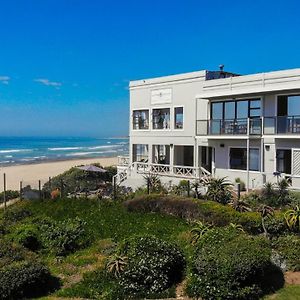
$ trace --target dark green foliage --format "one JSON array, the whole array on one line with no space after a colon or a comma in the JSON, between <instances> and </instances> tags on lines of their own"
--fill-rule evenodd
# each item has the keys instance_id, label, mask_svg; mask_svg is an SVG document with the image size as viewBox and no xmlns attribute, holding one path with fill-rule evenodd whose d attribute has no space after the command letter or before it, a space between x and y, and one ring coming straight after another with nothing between
<instances>
[{"instance_id":1,"label":"dark green foliage","mask_svg":"<svg viewBox=\"0 0 300 300\"><path fill-rule=\"evenodd\" d=\"M64 297L77 298L77 297L90 299L109 300L120 300L125 299L124 293L122 288L114 276L105 270L101 269L91 272L85 273L83 276L83 280L69 288L63 290L58 293L58 296Z\"/></svg>"},{"instance_id":2,"label":"dark green foliage","mask_svg":"<svg viewBox=\"0 0 300 300\"><path fill-rule=\"evenodd\" d=\"M36 225L32 224L23 224L19 226L18 226L14 233L13 237L15 242L16 242L28 249L34 251L40 248L40 243L38 233L38 229Z\"/></svg>"},{"instance_id":3,"label":"dark green foliage","mask_svg":"<svg viewBox=\"0 0 300 300\"><path fill-rule=\"evenodd\" d=\"M43 265L37 261L36 256L19 246L12 244L8 241L0 240L0 299L14 299L31 298L37 296L44 295L49 291L55 289L59 283L55 278L51 276L49 270Z\"/></svg>"},{"instance_id":4,"label":"dark green foliage","mask_svg":"<svg viewBox=\"0 0 300 300\"><path fill-rule=\"evenodd\" d=\"M145 184L147 188L147 193L149 188L149 193L165 193L167 192L163 185L162 184L160 179L158 175L150 173L148 174L143 176L144 178Z\"/></svg>"},{"instance_id":5,"label":"dark green foliage","mask_svg":"<svg viewBox=\"0 0 300 300\"><path fill-rule=\"evenodd\" d=\"M241 191L246 191L246 186L245 182L240 179L241 178L237 178L236 177L235 182L240 184L240 187Z\"/></svg>"},{"instance_id":6,"label":"dark green foliage","mask_svg":"<svg viewBox=\"0 0 300 300\"><path fill-rule=\"evenodd\" d=\"M286 235L288 236L283 236L279 237L276 239L272 240L272 245L275 250L282 256L282 258L286 260L288 270L295 271L300 271L300 237L297 235Z\"/></svg>"},{"instance_id":7,"label":"dark green foliage","mask_svg":"<svg viewBox=\"0 0 300 300\"><path fill-rule=\"evenodd\" d=\"M57 189L61 189L63 182L63 194L72 193L76 191L87 190L96 190L101 182L105 181L111 182L113 177L116 173L116 167L106 167L107 172L105 173L93 172L89 172L81 170L75 167L74 167L60 175L56 176L51 179L51 185L48 181L43 187L43 189L48 192ZM95 163L94 165L103 168L99 164Z\"/></svg>"},{"instance_id":8,"label":"dark green foliage","mask_svg":"<svg viewBox=\"0 0 300 300\"><path fill-rule=\"evenodd\" d=\"M215 178L211 177L205 184L206 185L208 189L207 188L206 198L209 200L215 201L223 204L227 204L231 199L232 195L231 194L231 189L232 185L228 180L227 182L226 177L222 178Z\"/></svg>"},{"instance_id":9,"label":"dark green foliage","mask_svg":"<svg viewBox=\"0 0 300 300\"><path fill-rule=\"evenodd\" d=\"M20 299L26 297L31 297L45 294L45 291L49 290L49 284L51 277L49 270L44 266L37 262L22 261L22 262L13 263L0 269L0 299Z\"/></svg>"},{"instance_id":10,"label":"dark green foliage","mask_svg":"<svg viewBox=\"0 0 300 300\"><path fill-rule=\"evenodd\" d=\"M74 220L69 219L59 222L49 221L43 221L40 227L41 229L41 235L43 246L51 250L55 254L59 256L64 256L77 250L83 247L86 243L86 234L85 227L86 223L79 218L75 218Z\"/></svg>"},{"instance_id":11,"label":"dark green foliage","mask_svg":"<svg viewBox=\"0 0 300 300\"><path fill-rule=\"evenodd\" d=\"M18 191L8 190L7 189L5 196L6 194L6 201L7 201L18 198L20 194L19 193ZM1 192L0 195L0 203L4 202L4 192Z\"/></svg>"},{"instance_id":12,"label":"dark green foliage","mask_svg":"<svg viewBox=\"0 0 300 300\"><path fill-rule=\"evenodd\" d=\"M142 297L149 295L163 292L174 285L182 279L183 274L185 267L185 261L183 253L173 244L151 236L130 238L125 241L121 250L121 254L128 256L128 264L125 269L120 278L120 283L123 288L126 295L132 295Z\"/></svg>"},{"instance_id":13,"label":"dark green foliage","mask_svg":"<svg viewBox=\"0 0 300 300\"><path fill-rule=\"evenodd\" d=\"M263 238L254 238L240 232L231 228L224 229L216 228L211 230L200 239L196 249L192 268L192 272L188 279L186 291L190 297L201 297L206 300L211 299L259 299L263 294L283 286L283 275L281 271L271 264L271 252L269 242ZM273 275L272 282L267 281L271 274Z\"/></svg>"},{"instance_id":14,"label":"dark green foliage","mask_svg":"<svg viewBox=\"0 0 300 300\"><path fill-rule=\"evenodd\" d=\"M32 215L33 214L29 211L31 210L26 209L21 206L15 206L7 209L7 211L3 214L3 218L5 222L9 222L14 223L22 220Z\"/></svg>"}]
</instances>

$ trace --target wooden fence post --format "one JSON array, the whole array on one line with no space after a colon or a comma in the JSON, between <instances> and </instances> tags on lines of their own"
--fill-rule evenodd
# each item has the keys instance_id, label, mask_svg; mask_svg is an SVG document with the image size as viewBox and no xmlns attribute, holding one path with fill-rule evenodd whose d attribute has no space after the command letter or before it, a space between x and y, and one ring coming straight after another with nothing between
<instances>
[{"instance_id":1,"label":"wooden fence post","mask_svg":"<svg viewBox=\"0 0 300 300\"><path fill-rule=\"evenodd\" d=\"M3 193L4 207L4 211L5 211L7 207L6 200L6 175L4 172L3 177Z\"/></svg>"},{"instance_id":2,"label":"wooden fence post","mask_svg":"<svg viewBox=\"0 0 300 300\"><path fill-rule=\"evenodd\" d=\"M20 200L22 200L22 181L20 181Z\"/></svg>"},{"instance_id":3,"label":"wooden fence post","mask_svg":"<svg viewBox=\"0 0 300 300\"><path fill-rule=\"evenodd\" d=\"M43 199L42 198L41 191L41 180L38 181L39 195L39 200Z\"/></svg>"}]
</instances>

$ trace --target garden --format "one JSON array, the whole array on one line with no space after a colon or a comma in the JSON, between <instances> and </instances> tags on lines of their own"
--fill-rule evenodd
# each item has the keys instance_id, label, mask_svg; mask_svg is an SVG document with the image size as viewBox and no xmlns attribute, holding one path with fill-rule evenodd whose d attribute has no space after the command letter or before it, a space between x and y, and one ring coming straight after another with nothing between
<instances>
[{"instance_id":1,"label":"garden","mask_svg":"<svg viewBox=\"0 0 300 300\"><path fill-rule=\"evenodd\" d=\"M300 297L300 223L299 194L288 189L288 183L283 180L274 185L267 183L262 190L245 193L239 198L234 192L232 185L224 178L212 178L204 183L183 181L177 186L165 187L157 176L145 176L146 187L133 192L122 189L118 190L117 199L96 197L92 198L81 197L73 198L63 196L41 200L23 200L0 212L0 299L21 299L25 298L62 299L176 299L296 299ZM199 186L206 184L207 194L201 194Z\"/></svg>"}]
</instances>

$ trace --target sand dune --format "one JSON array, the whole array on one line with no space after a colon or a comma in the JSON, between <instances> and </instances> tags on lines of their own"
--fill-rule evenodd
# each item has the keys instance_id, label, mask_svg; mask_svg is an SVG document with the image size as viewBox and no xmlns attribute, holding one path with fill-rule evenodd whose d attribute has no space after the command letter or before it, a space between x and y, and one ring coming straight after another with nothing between
<instances>
[{"instance_id":1,"label":"sand dune","mask_svg":"<svg viewBox=\"0 0 300 300\"><path fill-rule=\"evenodd\" d=\"M83 159L62 161L50 162L45 163L24 165L20 165L5 167L0 167L0 191L3 191L3 174L6 173L7 185L7 190L10 189L15 190L19 189L20 181L22 181L24 186L29 184L33 187L38 188L38 181L41 180L42 184L46 182L48 178L60 174L74 166L95 163L99 163L103 166L109 166L117 164L117 157L109 158L105 158L101 157L103 158Z\"/></svg>"}]
</instances>

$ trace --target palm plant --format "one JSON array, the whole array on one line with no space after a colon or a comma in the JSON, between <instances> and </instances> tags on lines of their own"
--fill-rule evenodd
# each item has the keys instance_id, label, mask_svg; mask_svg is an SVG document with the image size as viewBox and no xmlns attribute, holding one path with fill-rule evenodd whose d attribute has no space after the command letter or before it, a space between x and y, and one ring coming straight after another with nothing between
<instances>
[{"instance_id":1,"label":"palm plant","mask_svg":"<svg viewBox=\"0 0 300 300\"><path fill-rule=\"evenodd\" d=\"M208 188L206 195L209 199L220 203L225 204L229 202L231 198L231 191L232 183L226 180L226 177L220 178L212 178L214 177L210 178L209 179L206 184Z\"/></svg>"},{"instance_id":2,"label":"palm plant","mask_svg":"<svg viewBox=\"0 0 300 300\"><path fill-rule=\"evenodd\" d=\"M231 228L244 233L245 232L242 226L243 225L232 223L230 223L229 226Z\"/></svg>"},{"instance_id":3,"label":"palm plant","mask_svg":"<svg viewBox=\"0 0 300 300\"><path fill-rule=\"evenodd\" d=\"M111 256L106 266L109 273L112 273L115 277L119 277L120 275L124 270L127 264L128 260L129 259L125 256L123 256L115 254L116 255Z\"/></svg>"},{"instance_id":4,"label":"palm plant","mask_svg":"<svg viewBox=\"0 0 300 300\"><path fill-rule=\"evenodd\" d=\"M272 218L274 215L274 211L272 207L266 205L262 205L258 208L258 212L260 212L263 230L264 230L264 234L267 238L268 234L265 224L265 220L268 219Z\"/></svg>"},{"instance_id":5,"label":"palm plant","mask_svg":"<svg viewBox=\"0 0 300 300\"><path fill-rule=\"evenodd\" d=\"M148 188L150 193L157 193L162 191L163 189L163 185L162 187L161 181L158 175L150 173L148 174L143 176Z\"/></svg>"},{"instance_id":6,"label":"palm plant","mask_svg":"<svg viewBox=\"0 0 300 300\"><path fill-rule=\"evenodd\" d=\"M244 200L236 199L232 201L229 204L232 208L239 212L244 212L251 211L251 207L250 209L248 202L247 204Z\"/></svg>"},{"instance_id":7,"label":"palm plant","mask_svg":"<svg viewBox=\"0 0 300 300\"><path fill-rule=\"evenodd\" d=\"M300 231L300 207L298 204L296 207L288 210L285 214L285 219L287 224L290 229L295 229L298 231Z\"/></svg>"},{"instance_id":8,"label":"palm plant","mask_svg":"<svg viewBox=\"0 0 300 300\"><path fill-rule=\"evenodd\" d=\"M196 226L193 228L192 228L190 232L191 232L192 236L192 241L191 239L192 244L196 244L207 232L211 229L212 225L208 225L203 222L199 221L197 223L196 221Z\"/></svg>"},{"instance_id":9,"label":"palm plant","mask_svg":"<svg viewBox=\"0 0 300 300\"><path fill-rule=\"evenodd\" d=\"M287 204L288 201L289 191L288 192L289 183L287 179L283 178L283 179L278 181L277 186L278 186L279 200L281 205L283 205Z\"/></svg>"}]
</instances>

